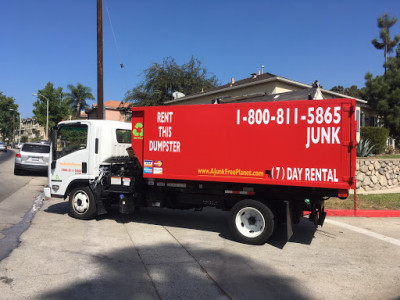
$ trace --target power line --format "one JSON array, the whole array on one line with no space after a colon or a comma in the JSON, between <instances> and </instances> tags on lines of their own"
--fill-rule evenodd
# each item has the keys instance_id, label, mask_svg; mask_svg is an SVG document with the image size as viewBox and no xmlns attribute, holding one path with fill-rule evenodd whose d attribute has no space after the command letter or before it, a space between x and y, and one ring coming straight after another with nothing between
<instances>
[{"instance_id":1,"label":"power line","mask_svg":"<svg viewBox=\"0 0 400 300\"><path fill-rule=\"evenodd\" d=\"M108 18L110 25L114 41L115 45L118 55L120 61L120 65L124 78L126 89L126 91L128 91L128 87L126 74L124 70L124 67L122 59L118 46L116 37L114 31L110 15L107 4L106 3L106 7Z\"/></svg>"}]
</instances>

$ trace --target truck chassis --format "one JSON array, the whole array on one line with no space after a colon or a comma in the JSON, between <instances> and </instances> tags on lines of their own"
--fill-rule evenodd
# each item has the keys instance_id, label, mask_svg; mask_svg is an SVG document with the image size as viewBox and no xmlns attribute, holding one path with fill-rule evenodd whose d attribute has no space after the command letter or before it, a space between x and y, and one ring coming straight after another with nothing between
<instances>
[{"instance_id":1,"label":"truck chassis","mask_svg":"<svg viewBox=\"0 0 400 300\"><path fill-rule=\"evenodd\" d=\"M300 187L288 187L216 182L189 181L143 178L140 166L136 159L132 158L126 161L101 167L101 174L96 180L84 182L80 181L71 183L64 197L69 197L70 212L73 217L80 219L91 219L98 215L105 214L109 212L113 206L118 206L120 213L129 214L134 212L137 207L152 207L178 209L188 209L201 210L205 207L215 207L229 212L229 227L235 239L240 242L250 244L263 244L271 237L278 223L286 223L288 240L293 233L292 225L298 223L303 216L305 212L309 212L309 219L316 225L323 225L326 214L324 210L324 200L329 196L338 196L337 190Z\"/></svg>"}]
</instances>

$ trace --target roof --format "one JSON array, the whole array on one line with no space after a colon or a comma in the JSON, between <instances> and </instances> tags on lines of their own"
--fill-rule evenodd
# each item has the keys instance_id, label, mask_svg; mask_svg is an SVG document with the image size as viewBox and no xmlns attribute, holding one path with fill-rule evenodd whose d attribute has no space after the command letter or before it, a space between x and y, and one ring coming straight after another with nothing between
<instances>
[{"instance_id":1,"label":"roof","mask_svg":"<svg viewBox=\"0 0 400 300\"><path fill-rule=\"evenodd\" d=\"M296 81L275 75L270 73L266 73L258 75L254 73L251 77L240 80L235 82L234 80L227 84L214 88L208 90L203 92L164 102L167 104L172 104L196 98L200 96L210 95L225 91L261 84L269 82L278 81L288 84L297 86L307 90L312 89L312 85L306 84ZM349 96L342 94L323 89L320 89L321 92L329 94L341 98L349 98ZM361 99L355 98L359 103L367 103L367 101ZM306 96L303 100L308 98Z\"/></svg>"},{"instance_id":2,"label":"roof","mask_svg":"<svg viewBox=\"0 0 400 300\"><path fill-rule=\"evenodd\" d=\"M122 101L108 100L110 101L106 101L104 104L105 107L114 108L116 108L129 107L129 103L127 103Z\"/></svg>"},{"instance_id":3,"label":"roof","mask_svg":"<svg viewBox=\"0 0 400 300\"><path fill-rule=\"evenodd\" d=\"M279 76L270 73L266 73L258 75L257 75L254 73L252 77L246 78L241 80L235 81L234 80L227 84L207 90L207 92L216 91L231 87L235 87L244 85L250 83L252 83L260 81L267 79L278 77Z\"/></svg>"},{"instance_id":4,"label":"roof","mask_svg":"<svg viewBox=\"0 0 400 300\"><path fill-rule=\"evenodd\" d=\"M276 101L299 100L322 100L323 98L321 92L319 88L309 88L311 89L296 90L298 91L280 93L274 94L269 95L265 93L258 93L250 95L241 96L229 98L222 99L222 103L235 102L261 102Z\"/></svg>"},{"instance_id":5,"label":"roof","mask_svg":"<svg viewBox=\"0 0 400 300\"><path fill-rule=\"evenodd\" d=\"M165 101L165 104L171 104L192 99L192 98L196 98L199 96L208 95L212 94L226 90L230 90L261 83L272 81L280 77L270 73L266 73L258 75L254 73L251 77L236 81L232 80L230 83L220 86L209 89L203 92L198 93L190 95L173 100Z\"/></svg>"},{"instance_id":6,"label":"roof","mask_svg":"<svg viewBox=\"0 0 400 300\"><path fill-rule=\"evenodd\" d=\"M129 107L130 103L124 102L122 101L110 100L105 102L104 103L104 108L115 110L125 109ZM85 110L86 113L89 113L94 110L97 109L97 104L92 104L92 107Z\"/></svg>"},{"instance_id":7,"label":"roof","mask_svg":"<svg viewBox=\"0 0 400 300\"><path fill-rule=\"evenodd\" d=\"M112 125L118 127L118 126L122 128L131 128L131 123L124 122L112 120L103 120L91 119L89 120L73 120L63 121L59 123L59 125L72 124L80 123L85 124L89 123L94 124L98 126L107 125Z\"/></svg>"},{"instance_id":8,"label":"roof","mask_svg":"<svg viewBox=\"0 0 400 300\"><path fill-rule=\"evenodd\" d=\"M111 108L123 108L129 107L129 103L121 101L111 100L104 102L104 107ZM92 108L97 108L97 104L92 104Z\"/></svg>"}]
</instances>

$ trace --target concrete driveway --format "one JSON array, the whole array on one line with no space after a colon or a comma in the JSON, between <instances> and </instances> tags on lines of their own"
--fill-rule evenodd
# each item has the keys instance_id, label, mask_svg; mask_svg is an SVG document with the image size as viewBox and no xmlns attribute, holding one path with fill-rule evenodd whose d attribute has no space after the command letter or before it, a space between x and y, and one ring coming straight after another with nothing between
<instances>
[{"instance_id":1,"label":"concrete driveway","mask_svg":"<svg viewBox=\"0 0 400 300\"><path fill-rule=\"evenodd\" d=\"M0 294L7 299L228 299L394 299L400 296L400 219L329 218L323 228L316 229L307 219L295 227L295 234L290 242L284 242L285 227L279 228L269 243L262 246L249 246L232 241L227 226L227 214L210 208L202 212L147 209L139 210L134 217L114 214L89 221L79 221L68 216L68 203L58 199L47 200L36 215L30 228L22 235L19 247L7 258L0 262ZM376 238L383 236L391 239L387 240ZM372 232L379 235L369 235L365 233Z\"/></svg>"}]
</instances>

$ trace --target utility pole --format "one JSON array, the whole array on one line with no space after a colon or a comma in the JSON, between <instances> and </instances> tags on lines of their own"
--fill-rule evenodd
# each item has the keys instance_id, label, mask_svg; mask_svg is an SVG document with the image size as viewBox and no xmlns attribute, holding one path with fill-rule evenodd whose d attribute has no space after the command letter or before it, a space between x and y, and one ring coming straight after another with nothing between
<instances>
[{"instance_id":1,"label":"utility pole","mask_svg":"<svg viewBox=\"0 0 400 300\"><path fill-rule=\"evenodd\" d=\"M97 0L97 107L97 119L105 119L104 112L104 103L103 70L103 5L102 0Z\"/></svg>"}]
</instances>

